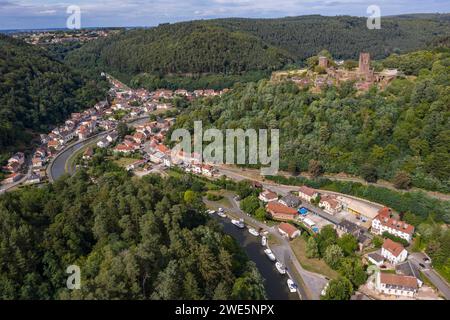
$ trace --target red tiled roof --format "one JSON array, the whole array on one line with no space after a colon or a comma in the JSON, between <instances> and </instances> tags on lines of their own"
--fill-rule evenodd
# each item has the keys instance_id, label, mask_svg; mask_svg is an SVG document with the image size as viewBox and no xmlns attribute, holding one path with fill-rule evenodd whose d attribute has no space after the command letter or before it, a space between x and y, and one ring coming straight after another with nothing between
<instances>
[{"instance_id":1,"label":"red tiled roof","mask_svg":"<svg viewBox=\"0 0 450 320\"><path fill-rule=\"evenodd\" d=\"M295 232L299 230L298 229L292 225L288 223L283 222L277 227L280 229L285 232L290 236L288 237L292 237Z\"/></svg>"},{"instance_id":2,"label":"red tiled roof","mask_svg":"<svg viewBox=\"0 0 450 320\"><path fill-rule=\"evenodd\" d=\"M399 243L395 242L390 239L386 239L383 244L383 248L386 250L387 250L395 256L398 257L400 254L404 249L403 245Z\"/></svg>"},{"instance_id":3,"label":"red tiled roof","mask_svg":"<svg viewBox=\"0 0 450 320\"><path fill-rule=\"evenodd\" d=\"M391 218L388 215L387 217L385 212L383 213L379 214L374 218L379 220L382 225L411 235L414 233L414 226L410 225L405 222Z\"/></svg>"},{"instance_id":4,"label":"red tiled roof","mask_svg":"<svg viewBox=\"0 0 450 320\"><path fill-rule=\"evenodd\" d=\"M313 196L313 195L318 192L314 189L306 186L302 186L299 188L299 192L303 193L309 196Z\"/></svg>"},{"instance_id":5,"label":"red tiled roof","mask_svg":"<svg viewBox=\"0 0 450 320\"><path fill-rule=\"evenodd\" d=\"M263 196L267 199L278 199L278 194L276 194L276 193L269 190L265 190L267 191L262 192L262 196Z\"/></svg>"},{"instance_id":6,"label":"red tiled roof","mask_svg":"<svg viewBox=\"0 0 450 320\"><path fill-rule=\"evenodd\" d=\"M267 206L267 210L271 211L277 214L297 215L298 214L297 210L294 209L281 204L277 202L269 202L269 203Z\"/></svg>"},{"instance_id":7,"label":"red tiled roof","mask_svg":"<svg viewBox=\"0 0 450 320\"><path fill-rule=\"evenodd\" d=\"M385 273L381 273L380 276L380 282L384 284L392 285L410 288L415 289L419 288L418 287L417 279L415 277L411 276L407 276L395 274Z\"/></svg>"}]
</instances>

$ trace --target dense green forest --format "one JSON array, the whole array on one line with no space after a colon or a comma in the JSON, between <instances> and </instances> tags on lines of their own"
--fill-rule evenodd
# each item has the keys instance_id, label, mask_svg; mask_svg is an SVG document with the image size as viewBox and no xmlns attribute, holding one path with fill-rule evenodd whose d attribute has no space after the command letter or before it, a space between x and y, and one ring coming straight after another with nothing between
<instances>
[{"instance_id":1,"label":"dense green forest","mask_svg":"<svg viewBox=\"0 0 450 320\"><path fill-rule=\"evenodd\" d=\"M106 87L106 83L101 81L88 80L85 76L52 57L45 51L38 47L29 45L22 41L0 34L0 154L5 155L7 151L18 148L21 144L28 145L34 133L48 131L50 127L65 120L71 112L78 111L94 105L97 100L103 97Z\"/></svg>"},{"instance_id":2,"label":"dense green forest","mask_svg":"<svg viewBox=\"0 0 450 320\"><path fill-rule=\"evenodd\" d=\"M279 69L285 64L294 61L289 53L266 44L255 36L239 31L230 31L207 22L189 22L170 25L163 25L157 28L126 31L120 34L86 44L78 50L74 50L68 54L66 60L72 65L87 68L97 68L129 80L133 76L143 73L159 75L181 74L185 75L196 74L240 74L249 71L262 70L267 71Z\"/></svg>"},{"instance_id":3,"label":"dense green forest","mask_svg":"<svg viewBox=\"0 0 450 320\"><path fill-rule=\"evenodd\" d=\"M161 25L155 28L124 31L119 35L91 42L79 49L69 51L66 59L69 64L89 70L106 71L122 80L135 86L142 85L150 89L158 86L172 88L184 87L194 89L205 87L222 88L233 83L259 80L269 72L289 65L293 62L300 64L324 48L329 50L333 56L339 59L356 59L361 51L368 51L376 59L384 58L393 53L402 53L423 48L430 42L450 34L450 21L448 15L413 15L383 18L381 30L369 30L366 25L366 18L345 16L329 17L314 15L274 19L222 19L195 21ZM57 49L51 49L59 56L64 55L67 48ZM240 79L235 77L237 74L246 76ZM249 77L245 74L253 72Z\"/></svg>"},{"instance_id":4,"label":"dense green forest","mask_svg":"<svg viewBox=\"0 0 450 320\"><path fill-rule=\"evenodd\" d=\"M90 169L80 171L71 178L65 177L41 188L30 188L0 196L0 299L266 299L262 279L254 264L250 262L235 240L222 232L219 224L209 217L201 200L204 184L188 176L164 179L153 175L140 179L131 178L125 170L117 167L110 161L106 161L104 152L94 156ZM72 291L66 290L66 268L70 265L78 265L81 269L81 289Z\"/></svg>"},{"instance_id":5,"label":"dense green forest","mask_svg":"<svg viewBox=\"0 0 450 320\"><path fill-rule=\"evenodd\" d=\"M402 178L411 180L412 185L431 190L450 192L450 162L450 49L439 48L434 51L410 54L399 58L398 62L411 61L411 70L417 65L422 65L422 59L428 60L416 77L398 78L385 91L379 91L374 87L364 94L357 94L350 83L339 88L330 87L318 94L299 88L292 82L272 83L264 79L256 83L239 84L228 94L218 99L197 101L178 118L175 128L181 127L193 129L193 121L202 121L205 129L211 126L226 128L280 129L280 146L281 168L293 173L309 170L310 160L318 160L326 172L335 173L344 172L362 176L371 182L380 178L391 180ZM388 65L396 66L392 57ZM433 63L427 62L431 55Z\"/></svg>"},{"instance_id":6,"label":"dense green forest","mask_svg":"<svg viewBox=\"0 0 450 320\"><path fill-rule=\"evenodd\" d=\"M283 18L279 19L227 19L213 20L212 22L230 29L248 32L259 37L264 41L272 45L286 50L295 56L296 60L303 60L312 56L324 48L328 49L335 58L342 59L356 59L361 51L367 51L376 59L381 59L392 53L403 53L419 49L436 37L448 35L450 31L450 14L437 14L435 15L410 15L386 17L381 18L381 29L369 30L366 24L367 18L362 17L340 16L331 17L316 15Z\"/></svg>"}]
</instances>

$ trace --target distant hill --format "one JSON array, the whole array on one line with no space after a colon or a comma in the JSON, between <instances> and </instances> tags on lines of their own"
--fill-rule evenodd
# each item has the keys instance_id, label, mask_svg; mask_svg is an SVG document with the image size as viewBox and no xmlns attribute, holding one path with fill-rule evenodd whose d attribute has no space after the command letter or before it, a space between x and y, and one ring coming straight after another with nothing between
<instances>
[{"instance_id":1,"label":"distant hill","mask_svg":"<svg viewBox=\"0 0 450 320\"><path fill-rule=\"evenodd\" d=\"M361 51L369 51L373 58L380 59L385 57L392 53L403 53L422 48L428 44L433 38L450 34L450 14L413 14L397 16L382 17L380 30L371 30L366 27L367 18L344 16L328 17L317 15L304 16L275 19L223 19L210 21L231 30L237 30L250 33L260 38L271 45L287 50L298 59L302 60L314 55L322 49L327 49L335 57L341 59L355 59Z\"/></svg>"},{"instance_id":2,"label":"distant hill","mask_svg":"<svg viewBox=\"0 0 450 320\"><path fill-rule=\"evenodd\" d=\"M74 65L88 68L93 67L100 67L112 72L128 75L135 75L141 73L166 74L236 74L253 70L275 70L292 61L293 57L286 51L270 46L257 37L245 32L238 31L232 31L216 26L211 22L187 22L183 23L161 25L157 28L126 31L117 36L110 37L87 44L80 49L72 52L68 55L68 62Z\"/></svg>"},{"instance_id":3,"label":"distant hill","mask_svg":"<svg viewBox=\"0 0 450 320\"><path fill-rule=\"evenodd\" d=\"M79 73L62 63L55 60L43 50L35 46L29 45L22 41L0 34L0 157L6 155L7 151L17 149L22 143L27 145L35 132L45 132L50 128L65 119L70 113L93 105L97 99L103 95L101 88L101 82L88 81Z\"/></svg>"},{"instance_id":4,"label":"distant hill","mask_svg":"<svg viewBox=\"0 0 450 320\"><path fill-rule=\"evenodd\" d=\"M316 54L323 49L328 49L335 58L344 59L356 59L360 51L369 51L374 59L384 58L393 53L403 53L423 48L434 39L450 35L450 15L429 14L382 17L381 30L369 30L366 25L366 18L346 16L327 17L317 15L271 19L256 19L236 18L186 22L160 25L156 28L124 31L120 35L92 42L68 54L67 60L70 64L98 72L103 69L127 81L142 73L164 77L220 74L230 75L241 74L251 71L269 71L280 68L294 61L298 62ZM142 82L155 84L154 78Z\"/></svg>"}]
</instances>

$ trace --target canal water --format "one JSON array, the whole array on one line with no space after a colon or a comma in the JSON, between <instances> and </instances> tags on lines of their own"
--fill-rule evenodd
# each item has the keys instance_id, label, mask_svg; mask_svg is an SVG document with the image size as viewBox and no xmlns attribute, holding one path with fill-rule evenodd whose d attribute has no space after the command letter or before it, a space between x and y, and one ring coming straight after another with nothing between
<instances>
[{"instance_id":1,"label":"canal water","mask_svg":"<svg viewBox=\"0 0 450 320\"><path fill-rule=\"evenodd\" d=\"M229 219L223 219L215 215L212 216L223 226L224 232L234 238L244 250L249 258L251 260L255 263L260 273L264 279L264 285L269 300L299 300L299 297L297 293L290 293L287 286L287 275L282 275L276 270L274 262L270 261L263 251L265 247L261 246L261 237L256 237L250 234L247 228L243 229L239 229L231 223Z\"/></svg>"}]
</instances>

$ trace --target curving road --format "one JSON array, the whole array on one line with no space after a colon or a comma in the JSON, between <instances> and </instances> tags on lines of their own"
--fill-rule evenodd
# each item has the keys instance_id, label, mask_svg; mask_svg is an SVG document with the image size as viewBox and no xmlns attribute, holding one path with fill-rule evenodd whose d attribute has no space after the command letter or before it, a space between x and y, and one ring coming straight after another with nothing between
<instances>
[{"instance_id":1,"label":"curving road","mask_svg":"<svg viewBox=\"0 0 450 320\"><path fill-rule=\"evenodd\" d=\"M110 130L108 131L102 132L95 135L84 140L78 141L70 144L57 154L52 160L49 164L47 168L47 173L50 183L56 180L66 173L67 164L72 155L87 145L99 141L105 137L114 130ZM149 119L149 116L145 116L128 122L128 125L135 125L145 121Z\"/></svg>"}]
</instances>

